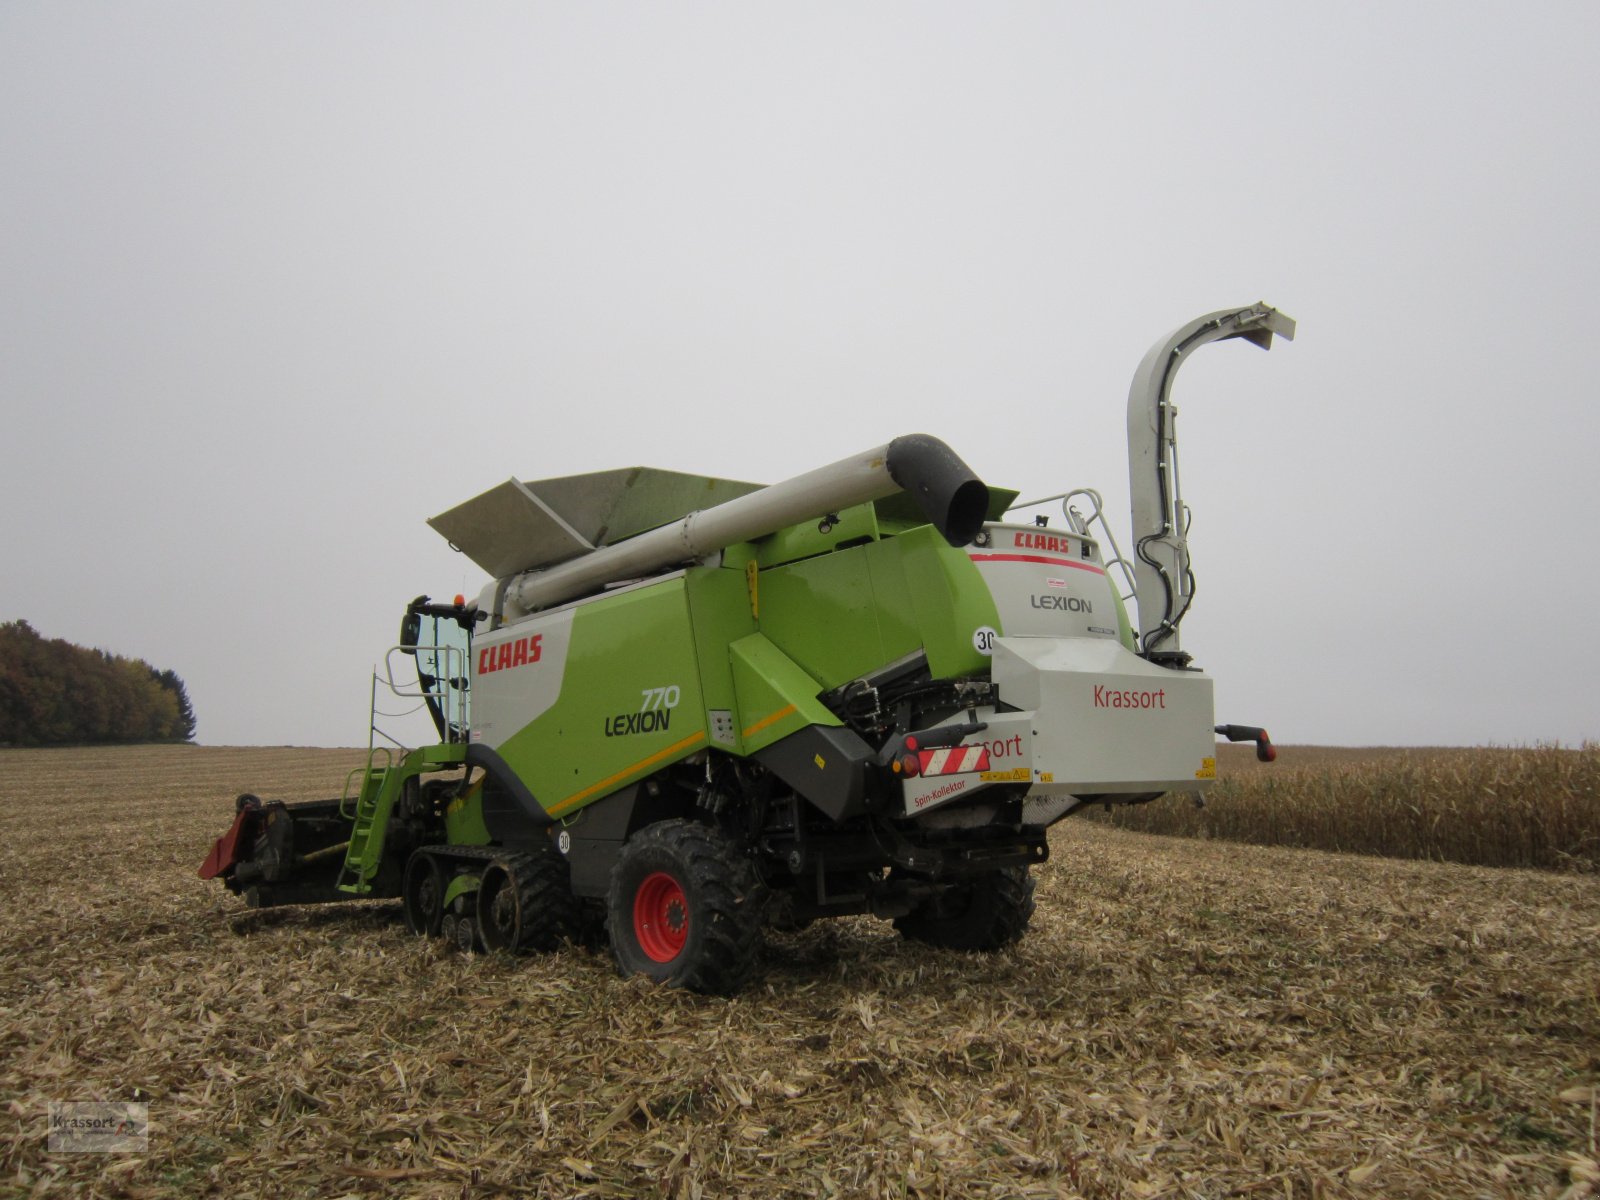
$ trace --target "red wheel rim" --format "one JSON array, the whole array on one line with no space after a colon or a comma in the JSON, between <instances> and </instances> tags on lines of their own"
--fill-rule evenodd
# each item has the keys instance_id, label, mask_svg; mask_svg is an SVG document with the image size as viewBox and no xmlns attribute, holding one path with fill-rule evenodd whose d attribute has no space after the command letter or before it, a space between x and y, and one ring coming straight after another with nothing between
<instances>
[{"instance_id":1,"label":"red wheel rim","mask_svg":"<svg viewBox=\"0 0 1600 1200\"><path fill-rule=\"evenodd\" d=\"M687 897L677 880L666 872L655 872L644 879L637 890L633 907L634 930L639 946L647 956L655 962L666 963L677 957L686 942L689 930L689 921Z\"/></svg>"}]
</instances>

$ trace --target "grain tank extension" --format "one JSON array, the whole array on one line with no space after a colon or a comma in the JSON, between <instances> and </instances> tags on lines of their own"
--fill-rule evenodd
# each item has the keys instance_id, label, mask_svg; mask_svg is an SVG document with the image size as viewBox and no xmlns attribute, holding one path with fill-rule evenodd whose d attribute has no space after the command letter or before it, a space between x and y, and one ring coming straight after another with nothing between
<instances>
[{"instance_id":1,"label":"grain tank extension","mask_svg":"<svg viewBox=\"0 0 1600 1200\"><path fill-rule=\"evenodd\" d=\"M998 950L1022 936L1034 909L1030 868L1048 858L1047 828L1087 803L1141 803L1168 793L1205 793L1214 779L1217 734L1272 752L1263 730L1214 724L1211 681L1180 646L1179 628L1195 594L1177 468L1172 378L1186 355L1211 340L1293 338L1294 322L1262 305L1210 314L1153 347L1136 375L1128 406L1133 558L1123 560L1092 489L1016 506L1017 493L989 487L941 440L914 433L770 487L640 467L495 487L429 522L491 577L476 599L409 604L383 680L428 706L438 742L396 753L374 747L341 798L295 805L240 796L233 824L200 868L257 906L399 896L411 929L471 949L534 951L604 936L619 969L708 992L736 992L753 973L763 929L851 913L888 918L906 938L957 949ZM1006 518L1060 500L1062 518ZM417 682L394 682L408 656Z\"/></svg>"}]
</instances>

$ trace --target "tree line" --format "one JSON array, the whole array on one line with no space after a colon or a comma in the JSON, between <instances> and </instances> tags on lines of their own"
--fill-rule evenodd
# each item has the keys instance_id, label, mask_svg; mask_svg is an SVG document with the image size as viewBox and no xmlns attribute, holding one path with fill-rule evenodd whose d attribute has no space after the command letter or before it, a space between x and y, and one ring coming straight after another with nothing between
<instances>
[{"instance_id":1,"label":"tree line","mask_svg":"<svg viewBox=\"0 0 1600 1200\"><path fill-rule=\"evenodd\" d=\"M71 744L160 742L187 742L195 735L195 716L182 679L170 669L160 670L143 661L75 645L62 639L45 639L24 620L0 623L0 744L26 747Z\"/></svg>"}]
</instances>

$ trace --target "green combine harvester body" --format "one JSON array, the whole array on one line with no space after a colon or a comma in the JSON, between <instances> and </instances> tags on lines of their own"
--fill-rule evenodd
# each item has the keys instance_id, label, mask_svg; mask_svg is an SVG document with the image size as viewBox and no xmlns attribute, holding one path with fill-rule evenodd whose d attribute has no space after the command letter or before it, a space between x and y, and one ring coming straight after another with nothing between
<instances>
[{"instance_id":1,"label":"green combine harvester body","mask_svg":"<svg viewBox=\"0 0 1600 1200\"><path fill-rule=\"evenodd\" d=\"M988 489L943 442L915 434L771 487L644 468L500 485L429 522L493 577L475 601L411 603L385 677L398 691L422 697L437 727L438 743L396 753L375 748L338 799L293 805L240 796L233 825L200 868L257 906L399 896L412 929L470 949L524 951L607 936L618 968L704 991L732 993L751 977L764 926L797 928L818 917L867 913L890 919L905 936L940 946L994 951L1020 938L1034 909L1030 867L1048 858L1048 826L1088 803L1135 803L1173 792L1204 793L1215 777L1215 731L1271 749L1260 729L1213 725L1211 682L1178 647L1177 629L1192 593L1168 388L1181 357L1204 342L1240 336L1264 346L1294 325L1273 309L1257 306L1202 317L1157 346L1136 378L1129 410L1137 561L1123 561L1091 490L1061 496L1064 526L1005 520L1017 493ZM416 685L396 683L395 653L415 663ZM1141 598L1135 626L1112 570Z\"/></svg>"}]
</instances>

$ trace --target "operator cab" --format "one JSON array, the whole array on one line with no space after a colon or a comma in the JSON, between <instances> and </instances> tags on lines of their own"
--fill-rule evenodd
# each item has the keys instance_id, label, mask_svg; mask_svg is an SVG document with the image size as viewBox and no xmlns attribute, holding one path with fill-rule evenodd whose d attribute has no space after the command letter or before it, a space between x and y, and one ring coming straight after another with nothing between
<instances>
[{"instance_id":1,"label":"operator cab","mask_svg":"<svg viewBox=\"0 0 1600 1200\"><path fill-rule=\"evenodd\" d=\"M415 659L421 695L443 743L465 743L469 726L469 670L472 632L477 614L460 596L453 605L432 604L426 594L410 602L403 617L399 641L400 649Z\"/></svg>"}]
</instances>

